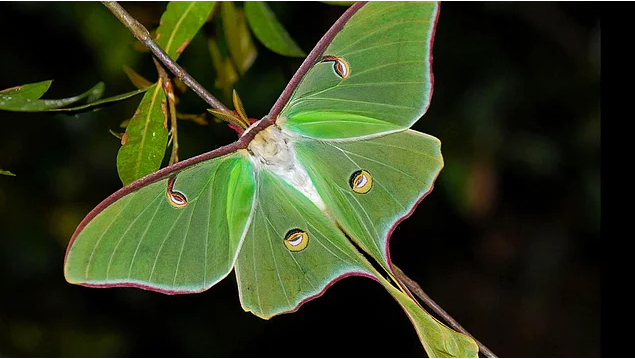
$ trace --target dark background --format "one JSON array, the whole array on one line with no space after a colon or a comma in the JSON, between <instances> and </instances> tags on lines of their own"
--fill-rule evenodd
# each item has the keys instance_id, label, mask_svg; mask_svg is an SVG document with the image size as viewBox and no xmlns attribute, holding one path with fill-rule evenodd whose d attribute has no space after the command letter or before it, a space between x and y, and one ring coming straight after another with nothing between
<instances>
[{"instance_id":1,"label":"dark background","mask_svg":"<svg viewBox=\"0 0 635 359\"><path fill-rule=\"evenodd\" d=\"M600 28L598 3L574 3L446 3L442 4L434 47L435 91L429 111L413 128L441 138L445 164L434 190L411 217L398 227L391 243L392 259L468 330L501 357L600 357ZM0 112L0 168L13 171L18 177L0 177L0 356L397 356L425 356L407 316L382 287L366 278L348 278L332 286L323 296L304 305L297 313L278 316L266 322L241 310L233 274L204 294L170 296L134 289L92 289L66 284L62 271L65 247L77 224L90 209L121 186L115 166L119 140L108 133L133 114L140 96L100 110L71 116ZM153 81L156 77L149 55L135 50L133 38L100 3L5 3L0 3L0 89L32 82L55 79L46 99L75 95L104 80L107 97L134 89L121 69L125 63ZM278 56L258 44L258 59L236 86L250 117L260 117L266 113L302 60ZM292 36L307 53L345 8L318 3L269 3ZM200 125L180 121L181 158L187 158L233 141L236 135L223 124ZM228 103L214 87L215 74L203 34L194 39L179 61L194 77ZM166 3L124 3L125 7L149 28L155 28ZM204 113L205 103L188 91L179 105L180 112ZM205 34L214 33L214 24L207 24Z\"/></svg>"}]
</instances>

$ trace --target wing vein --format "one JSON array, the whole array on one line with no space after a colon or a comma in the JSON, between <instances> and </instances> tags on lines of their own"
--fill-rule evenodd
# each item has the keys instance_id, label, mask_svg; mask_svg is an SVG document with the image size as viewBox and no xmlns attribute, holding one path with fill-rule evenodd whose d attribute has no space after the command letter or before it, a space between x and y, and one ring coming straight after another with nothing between
<instances>
[{"instance_id":1,"label":"wing vein","mask_svg":"<svg viewBox=\"0 0 635 359\"><path fill-rule=\"evenodd\" d=\"M179 252L179 256L178 258L172 285L173 289L174 289L176 283L176 279L178 274L180 264L182 256L189 233L189 231L194 212L198 203L198 199L193 203L191 203L192 207L190 211L191 211L190 217L186 229L186 231L181 248Z\"/></svg>"},{"instance_id":2,"label":"wing vein","mask_svg":"<svg viewBox=\"0 0 635 359\"><path fill-rule=\"evenodd\" d=\"M109 279L109 273L113 258L120 244L128 232L137 221L151 206L163 193L159 193L154 199L150 201L146 207L139 213L126 229L122 235L120 236L119 240L116 245L111 254L108 264L106 272L106 281L110 280Z\"/></svg>"},{"instance_id":3,"label":"wing vein","mask_svg":"<svg viewBox=\"0 0 635 359\"><path fill-rule=\"evenodd\" d=\"M170 228L167 232L157 252L152 269L151 270L150 275L148 281L151 282L157 262L163 247L165 243L170 236L176 224L180 219L184 212L185 211L180 211L180 212L176 219Z\"/></svg>"},{"instance_id":4,"label":"wing vein","mask_svg":"<svg viewBox=\"0 0 635 359\"><path fill-rule=\"evenodd\" d=\"M274 264L276 275L280 284L283 293L290 307L292 307L292 305L281 277L280 278L280 273L275 256L275 252L273 246L270 230L271 229L277 234L275 228L271 222L270 222L269 218L265 217L268 224L267 231L266 231L272 258Z\"/></svg>"},{"instance_id":5,"label":"wing vein","mask_svg":"<svg viewBox=\"0 0 635 359\"><path fill-rule=\"evenodd\" d=\"M429 21L423 20L414 20L404 21L396 20L386 24L384 24L376 30L372 32L366 34L366 35L359 38L355 41L350 43L346 46L340 49L337 49L337 54L342 56L346 56L348 55L345 51L350 48L365 40L374 36L380 32L386 32L389 30L398 26L409 24L414 24L418 23L423 24L429 24Z\"/></svg>"},{"instance_id":6,"label":"wing vein","mask_svg":"<svg viewBox=\"0 0 635 359\"><path fill-rule=\"evenodd\" d=\"M148 222L146 228L140 238L134 253L131 259L130 268L129 266L128 280L130 280L132 271L132 269L136 256L141 244L145 237L156 215L161 207L161 206L160 202L153 214L153 215ZM160 195L164 194L162 193L162 191Z\"/></svg>"},{"instance_id":7,"label":"wing vein","mask_svg":"<svg viewBox=\"0 0 635 359\"><path fill-rule=\"evenodd\" d=\"M92 263L92 260L97 249L99 245L108 231L112 225L117 219L125 210L128 206L133 200L137 193L138 192L135 192L124 206L117 214L102 233L98 240L95 244L92 251L88 261L85 273L85 279L89 278L88 277L88 273Z\"/></svg>"}]
</instances>

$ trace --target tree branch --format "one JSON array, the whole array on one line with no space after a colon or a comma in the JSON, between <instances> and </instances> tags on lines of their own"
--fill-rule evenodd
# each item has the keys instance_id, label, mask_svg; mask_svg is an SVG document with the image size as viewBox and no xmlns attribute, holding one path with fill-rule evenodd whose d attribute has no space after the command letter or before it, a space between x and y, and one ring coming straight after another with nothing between
<instances>
[{"instance_id":1,"label":"tree branch","mask_svg":"<svg viewBox=\"0 0 635 359\"><path fill-rule=\"evenodd\" d=\"M200 97L206 101L212 108L223 111L231 111L218 100L193 78L179 65L172 60L169 56L151 37L147 29L135 19L115 1L102 1L102 4L108 8L130 31L137 39L146 45L157 59L177 77L180 79Z\"/></svg>"},{"instance_id":2,"label":"tree branch","mask_svg":"<svg viewBox=\"0 0 635 359\"><path fill-rule=\"evenodd\" d=\"M488 348L476 339L444 310L426 294L416 282L408 277L397 267L393 263L393 267L395 274L399 280L405 284L408 289L412 292L431 309L455 330L464 334L472 338L477 344L481 352L486 356L490 358L497 358L497 356Z\"/></svg>"}]
</instances>

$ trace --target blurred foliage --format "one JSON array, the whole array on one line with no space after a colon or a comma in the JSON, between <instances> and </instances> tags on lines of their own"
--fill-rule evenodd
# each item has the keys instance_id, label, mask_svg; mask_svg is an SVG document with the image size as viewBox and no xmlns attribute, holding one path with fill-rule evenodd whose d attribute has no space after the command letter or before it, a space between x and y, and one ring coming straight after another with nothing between
<instances>
[{"instance_id":1,"label":"blurred foliage","mask_svg":"<svg viewBox=\"0 0 635 359\"><path fill-rule=\"evenodd\" d=\"M47 111L61 108L75 103L86 98L88 103L93 102L101 98L105 88L104 82L100 82L87 91L79 95L62 99L48 100L39 98L49 89L52 82L51 80L30 84L26 84L6 89L0 91L0 110L22 112L32 112Z\"/></svg>"},{"instance_id":2,"label":"blurred foliage","mask_svg":"<svg viewBox=\"0 0 635 359\"><path fill-rule=\"evenodd\" d=\"M235 6L234 2L228 1L224 1L220 3L222 19L222 28L227 47L233 63L239 74L244 74L253 64L256 58L257 54L256 48L249 31L246 18L243 10Z\"/></svg>"},{"instance_id":3,"label":"blurred foliage","mask_svg":"<svg viewBox=\"0 0 635 359\"><path fill-rule=\"evenodd\" d=\"M549 3L443 3L435 39L434 56L435 91L429 111L414 127L441 139L445 165L434 190L411 217L396 229L391 244L393 261L482 342L500 356L555 357L600 356L600 261L596 251L600 246L600 25L598 3ZM95 205L120 187L115 160L121 141L111 135L137 109L138 98L115 103L100 110L68 114L0 112L0 168L8 168L19 177L0 176L0 272L5 276L0 304L0 356L422 356L420 344L406 317L379 285L362 278L349 278L331 287L321 299L307 304L296 313L263 321L241 310L233 280L225 280L203 294L172 297L134 289L91 289L66 284L62 272L65 247L77 224ZM101 4L88 2L1 2L0 18L1 46L0 89L55 78L55 84L45 96L65 99L103 80L107 97L135 90L123 69L124 64L154 82L158 76L148 53L140 52L133 37ZM225 104L230 104L233 87L241 95L246 112L257 119L266 113L302 61L278 55L252 39L241 3L228 3L220 8L193 38L178 62ZM178 116L196 120L179 122L180 158L188 158L236 140L236 134L225 125L205 120L206 104L191 92L179 90ZM270 7L281 26L292 36L300 49L310 49L346 8L319 3L271 2ZM149 29L157 29L166 2L129 2L124 7ZM316 345L308 352L305 341L281 340L281 333L299 334L315 343L332 343L335 337L352 345Z\"/></svg>"},{"instance_id":4,"label":"blurred foliage","mask_svg":"<svg viewBox=\"0 0 635 359\"><path fill-rule=\"evenodd\" d=\"M263 44L276 53L287 56L302 57L307 56L299 47L277 20L274 13L270 9L264 1L250 1L245 3L245 13L250 27L254 34Z\"/></svg>"},{"instance_id":5,"label":"blurred foliage","mask_svg":"<svg viewBox=\"0 0 635 359\"><path fill-rule=\"evenodd\" d=\"M52 80L35 83L20 85L5 89L0 91L0 110L19 112L66 112L83 111L89 109L97 108L107 104L124 100L142 93L148 90L148 88L141 88L136 90L102 99L101 98L105 89L105 84L100 82L82 94L68 98L60 99L40 99L48 90L52 82ZM66 107L86 98L86 104L72 107Z\"/></svg>"}]
</instances>

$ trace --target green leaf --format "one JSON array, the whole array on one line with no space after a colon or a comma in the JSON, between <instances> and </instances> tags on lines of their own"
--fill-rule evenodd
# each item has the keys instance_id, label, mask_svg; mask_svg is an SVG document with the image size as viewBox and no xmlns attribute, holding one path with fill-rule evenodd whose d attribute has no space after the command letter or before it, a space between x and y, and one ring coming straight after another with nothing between
<instances>
[{"instance_id":1,"label":"green leaf","mask_svg":"<svg viewBox=\"0 0 635 359\"><path fill-rule=\"evenodd\" d=\"M52 82L52 80L45 81L23 85L5 89L0 92L0 97L7 96L24 99L28 99L35 100L39 99L49 88Z\"/></svg>"},{"instance_id":2,"label":"green leaf","mask_svg":"<svg viewBox=\"0 0 635 359\"><path fill-rule=\"evenodd\" d=\"M156 29L157 36L156 41L166 52L173 60L177 60L179 56L195 35L208 19L212 11L215 2L211 1L170 1L166 10L161 17L161 25Z\"/></svg>"},{"instance_id":3,"label":"green leaf","mask_svg":"<svg viewBox=\"0 0 635 359\"><path fill-rule=\"evenodd\" d=\"M165 94L160 81L149 88L140 103L136 112L130 121L122 138L122 145L117 156L117 167L120 179L126 185L142 177L159 169L166 150L168 133L167 128L167 104Z\"/></svg>"},{"instance_id":4,"label":"green leaf","mask_svg":"<svg viewBox=\"0 0 635 359\"><path fill-rule=\"evenodd\" d=\"M47 111L51 112L66 112L79 111L97 107L108 104L124 100L135 96L148 91L151 87L145 87L147 88L140 89L117 95L83 105L69 108L53 109Z\"/></svg>"},{"instance_id":5,"label":"green leaf","mask_svg":"<svg viewBox=\"0 0 635 359\"><path fill-rule=\"evenodd\" d=\"M20 112L38 112L47 111L64 107L79 101L85 98L92 100L99 98L103 94L105 87L103 82L97 83L94 87L83 93L77 96L67 98L43 100L39 99L48 89L52 81L44 81L38 83L28 84L4 90L0 94L0 110Z\"/></svg>"},{"instance_id":6,"label":"green leaf","mask_svg":"<svg viewBox=\"0 0 635 359\"><path fill-rule=\"evenodd\" d=\"M249 25L258 40L270 50L281 55L296 57L304 57L306 55L290 36L288 33L278 21L275 15L267 5L262 1L250 1L245 3L244 9Z\"/></svg>"},{"instance_id":7,"label":"green leaf","mask_svg":"<svg viewBox=\"0 0 635 359\"><path fill-rule=\"evenodd\" d=\"M227 1L221 2L221 13L223 25L223 29L228 46L230 54L237 69L240 74L244 74L251 66L255 60L257 52L250 33L245 16L241 9L236 8L233 2Z\"/></svg>"},{"instance_id":8,"label":"green leaf","mask_svg":"<svg viewBox=\"0 0 635 359\"><path fill-rule=\"evenodd\" d=\"M0 169L0 175L15 176L16 176L15 174L7 170L4 170Z\"/></svg>"}]
</instances>

